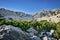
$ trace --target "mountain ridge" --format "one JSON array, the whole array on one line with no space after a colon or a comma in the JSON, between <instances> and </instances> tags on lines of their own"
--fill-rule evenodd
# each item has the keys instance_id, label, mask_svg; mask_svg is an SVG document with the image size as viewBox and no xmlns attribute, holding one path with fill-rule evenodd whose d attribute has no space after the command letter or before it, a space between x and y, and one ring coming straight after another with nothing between
<instances>
[{"instance_id":1,"label":"mountain ridge","mask_svg":"<svg viewBox=\"0 0 60 40\"><path fill-rule=\"evenodd\" d=\"M48 10L43 10L34 14L34 15L23 13L25 12L17 12L5 9L6 8L0 8L0 19L2 17L8 20L12 20L10 19L17 20L24 20L28 21L29 19L29 21L33 20L42 21L40 20L45 20L50 21L51 20L53 22L60 22L60 9Z\"/></svg>"},{"instance_id":2,"label":"mountain ridge","mask_svg":"<svg viewBox=\"0 0 60 40\"><path fill-rule=\"evenodd\" d=\"M15 11L10 11L10 10L7 10L3 8L0 8L0 15L4 16L4 18L6 18L7 19L7 17L9 17L15 20L17 19L17 20L24 20L25 19L25 20L33 20L33 18L32 15L29 14L27 14L23 12L15 12ZM28 18L28 17L30 17ZM26 18L26 19L25 18ZM29 19L30 18L30 19Z\"/></svg>"}]
</instances>

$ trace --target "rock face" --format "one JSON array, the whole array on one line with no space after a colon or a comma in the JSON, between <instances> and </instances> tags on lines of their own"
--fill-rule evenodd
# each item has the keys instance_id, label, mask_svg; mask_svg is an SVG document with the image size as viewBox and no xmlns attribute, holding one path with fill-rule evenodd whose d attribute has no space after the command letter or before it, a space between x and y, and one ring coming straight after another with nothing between
<instances>
[{"instance_id":1,"label":"rock face","mask_svg":"<svg viewBox=\"0 0 60 40\"><path fill-rule=\"evenodd\" d=\"M5 8L0 8L0 19L2 17L8 20L13 20L11 19L16 20L33 20L34 19L32 15L26 14L22 12L16 12L4 9Z\"/></svg>"},{"instance_id":2,"label":"rock face","mask_svg":"<svg viewBox=\"0 0 60 40\"><path fill-rule=\"evenodd\" d=\"M35 14L34 17L37 21L45 20L55 22L60 22L60 9L55 9L50 11L44 10Z\"/></svg>"}]
</instances>

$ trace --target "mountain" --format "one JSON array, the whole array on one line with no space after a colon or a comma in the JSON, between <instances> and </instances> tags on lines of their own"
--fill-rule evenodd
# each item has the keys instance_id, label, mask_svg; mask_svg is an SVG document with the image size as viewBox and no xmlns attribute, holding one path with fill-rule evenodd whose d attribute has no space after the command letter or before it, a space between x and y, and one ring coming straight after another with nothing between
<instances>
[{"instance_id":1,"label":"mountain","mask_svg":"<svg viewBox=\"0 0 60 40\"><path fill-rule=\"evenodd\" d=\"M47 17L53 16L59 14L60 14L60 9L55 9L50 11L46 10L43 10L39 12L38 12L33 16L36 18Z\"/></svg>"},{"instance_id":2,"label":"mountain","mask_svg":"<svg viewBox=\"0 0 60 40\"><path fill-rule=\"evenodd\" d=\"M55 22L60 22L60 9L52 9L54 10L49 11L51 10L47 11L49 10L43 10L39 12L37 12L34 16L34 18L38 21L45 20Z\"/></svg>"},{"instance_id":3,"label":"mountain","mask_svg":"<svg viewBox=\"0 0 60 40\"><path fill-rule=\"evenodd\" d=\"M21 12L17 12L8 10L3 8L0 8L0 19L3 18L7 19L8 20L33 20L34 19L32 15Z\"/></svg>"},{"instance_id":4,"label":"mountain","mask_svg":"<svg viewBox=\"0 0 60 40\"><path fill-rule=\"evenodd\" d=\"M0 8L0 19L1 19L14 20L27 20L25 21L29 20L27 21L33 20L42 21L40 20L45 20L53 22L60 22L60 9L47 10L43 10L39 12L37 12L37 13L33 15L27 14L23 12L18 12L12 11L2 8Z\"/></svg>"}]
</instances>

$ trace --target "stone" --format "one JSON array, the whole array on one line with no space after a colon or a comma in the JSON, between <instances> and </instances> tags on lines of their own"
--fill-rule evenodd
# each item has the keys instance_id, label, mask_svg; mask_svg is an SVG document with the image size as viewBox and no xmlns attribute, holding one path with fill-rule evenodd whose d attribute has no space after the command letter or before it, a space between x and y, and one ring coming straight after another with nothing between
<instances>
[{"instance_id":1,"label":"stone","mask_svg":"<svg viewBox=\"0 0 60 40\"><path fill-rule=\"evenodd\" d=\"M54 30L50 30L50 35L53 35L54 34Z\"/></svg>"},{"instance_id":2,"label":"stone","mask_svg":"<svg viewBox=\"0 0 60 40\"><path fill-rule=\"evenodd\" d=\"M45 36L44 35L43 40L48 40L47 36Z\"/></svg>"},{"instance_id":3,"label":"stone","mask_svg":"<svg viewBox=\"0 0 60 40\"><path fill-rule=\"evenodd\" d=\"M32 28L27 29L27 32L34 35L38 33L38 31L37 31L31 27Z\"/></svg>"},{"instance_id":4,"label":"stone","mask_svg":"<svg viewBox=\"0 0 60 40\"><path fill-rule=\"evenodd\" d=\"M31 36L31 40L42 40L40 38L34 35L32 38Z\"/></svg>"}]
</instances>

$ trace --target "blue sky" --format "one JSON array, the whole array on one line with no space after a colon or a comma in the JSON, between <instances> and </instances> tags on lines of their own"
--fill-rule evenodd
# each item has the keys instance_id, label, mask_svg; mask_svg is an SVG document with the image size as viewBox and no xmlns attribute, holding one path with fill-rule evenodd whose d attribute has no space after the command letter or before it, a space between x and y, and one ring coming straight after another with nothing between
<instances>
[{"instance_id":1,"label":"blue sky","mask_svg":"<svg viewBox=\"0 0 60 40\"><path fill-rule=\"evenodd\" d=\"M0 8L4 8L15 11L19 11L24 12L30 14L35 14L33 13L38 12L44 9L48 10L57 9L55 8L60 8L60 0L0 0Z\"/></svg>"}]
</instances>

